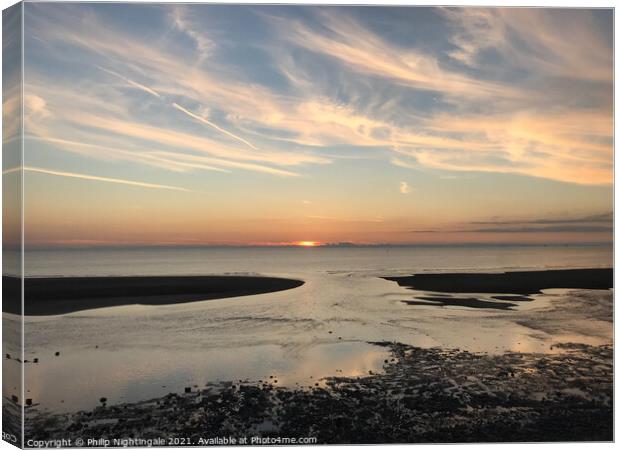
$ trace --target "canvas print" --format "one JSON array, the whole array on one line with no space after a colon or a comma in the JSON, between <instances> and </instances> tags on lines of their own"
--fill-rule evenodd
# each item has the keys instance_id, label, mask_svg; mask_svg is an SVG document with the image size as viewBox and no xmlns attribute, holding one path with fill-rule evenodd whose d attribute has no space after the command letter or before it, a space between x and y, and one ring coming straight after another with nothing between
<instances>
[{"instance_id":1,"label":"canvas print","mask_svg":"<svg viewBox=\"0 0 620 450\"><path fill-rule=\"evenodd\" d=\"M3 439L19 447L77 447L597 441L613 441L613 9L547 8L24 2L3 11Z\"/></svg>"}]
</instances>

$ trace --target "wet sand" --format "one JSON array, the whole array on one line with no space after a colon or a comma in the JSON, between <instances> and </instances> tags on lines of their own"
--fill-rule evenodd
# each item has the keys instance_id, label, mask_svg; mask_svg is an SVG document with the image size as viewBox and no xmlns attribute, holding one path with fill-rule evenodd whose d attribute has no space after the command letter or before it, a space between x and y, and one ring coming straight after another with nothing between
<instances>
[{"instance_id":1,"label":"wet sand","mask_svg":"<svg viewBox=\"0 0 620 450\"><path fill-rule=\"evenodd\" d=\"M167 277L91 277L59 278L26 278L25 283L25 315L56 315L91 309L135 304L150 305L162 305L261 294L295 288L303 285L304 281L282 278L251 276L181 276ZM3 276L3 293L9 293L20 290L20 279ZM2 311L19 314L21 307L18 302L5 302Z\"/></svg>"},{"instance_id":2,"label":"wet sand","mask_svg":"<svg viewBox=\"0 0 620 450\"><path fill-rule=\"evenodd\" d=\"M613 351L611 346L561 345L557 354L548 355L510 352L495 356L458 350L424 349L396 343L380 342L374 344L389 348L392 355L384 364L384 373L357 377L330 377L315 385L281 389L276 376L265 380L242 380L210 384L198 388L188 387L184 393L171 393L161 398L135 403L100 407L71 414L52 414L38 411L36 406L26 408L27 420L26 435L35 439L123 437L158 438L188 437L190 445L198 445L200 437L243 436L316 437L318 444L379 443L611 441L613 437Z\"/></svg>"},{"instance_id":3,"label":"wet sand","mask_svg":"<svg viewBox=\"0 0 620 450\"><path fill-rule=\"evenodd\" d=\"M453 273L419 274L401 277L385 277L385 279L396 282L401 286L417 290L426 291L461 293L494 293L527 295L538 293L545 289L555 288L578 289L608 289L613 287L613 269L608 268L600 269L580 269L529 271L521 271L498 273Z\"/></svg>"}]
</instances>

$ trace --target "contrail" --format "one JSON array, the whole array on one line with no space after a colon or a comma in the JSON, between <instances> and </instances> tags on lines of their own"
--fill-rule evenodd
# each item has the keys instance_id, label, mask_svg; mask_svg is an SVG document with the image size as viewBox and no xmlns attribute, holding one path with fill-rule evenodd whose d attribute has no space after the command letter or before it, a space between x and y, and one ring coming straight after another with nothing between
<instances>
[{"instance_id":1,"label":"contrail","mask_svg":"<svg viewBox=\"0 0 620 450\"><path fill-rule=\"evenodd\" d=\"M199 116L184 108L176 103L173 103L173 107L183 112L193 118L212 127L220 132L229 136L243 143L253 149L258 150L253 144L242 138L228 131L209 121L203 117Z\"/></svg>"},{"instance_id":2,"label":"contrail","mask_svg":"<svg viewBox=\"0 0 620 450\"><path fill-rule=\"evenodd\" d=\"M156 91L146 86L132 80L122 75L100 66L95 66L103 71L119 78L125 81L131 85L148 93L159 98L162 96Z\"/></svg>"},{"instance_id":3,"label":"contrail","mask_svg":"<svg viewBox=\"0 0 620 450\"><path fill-rule=\"evenodd\" d=\"M149 183L113 178L103 177L85 174L57 171L34 167L24 167L24 171L46 174L50 175L74 178L120 184L135 186L154 189L162 189L188 192L192 192L189 190L184 188L172 186Z\"/></svg>"},{"instance_id":4,"label":"contrail","mask_svg":"<svg viewBox=\"0 0 620 450\"><path fill-rule=\"evenodd\" d=\"M253 144L239 136L238 136L233 133L226 130L204 118L184 108L176 103L172 103L172 106L178 110L197 120L238 141L246 145L255 150L259 150ZM134 81L120 74L100 66L95 66L99 69L103 71L119 78L131 85L161 99L161 95L156 91L149 87Z\"/></svg>"},{"instance_id":5,"label":"contrail","mask_svg":"<svg viewBox=\"0 0 620 450\"><path fill-rule=\"evenodd\" d=\"M2 173L3 175L13 173L20 172L22 169L21 165L17 167L13 167L8 169L3 170Z\"/></svg>"}]
</instances>

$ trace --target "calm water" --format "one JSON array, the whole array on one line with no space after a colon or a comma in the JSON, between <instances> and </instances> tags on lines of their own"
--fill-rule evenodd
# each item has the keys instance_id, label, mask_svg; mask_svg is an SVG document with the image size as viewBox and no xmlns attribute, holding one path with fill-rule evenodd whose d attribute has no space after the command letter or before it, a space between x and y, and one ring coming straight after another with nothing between
<instances>
[{"instance_id":1,"label":"calm water","mask_svg":"<svg viewBox=\"0 0 620 450\"><path fill-rule=\"evenodd\" d=\"M26 394L43 408L53 411L70 411L94 406L100 397L107 397L111 403L146 399L221 380L260 379L274 375L282 385L309 385L328 375L360 375L380 369L386 356L382 348L371 345L367 341L392 340L423 346L463 347L474 351L501 352L506 350L548 351L550 343L568 339L594 343L605 342L611 333L565 331L549 333L523 326L524 317L549 308L552 301L570 301L569 293L558 290L537 296L535 301L520 305L518 311L495 311L460 308L414 307L401 302L414 294L378 277L427 271L482 271L582 267L611 267L612 247L471 247L467 248L411 247L407 248L268 248L39 251L26 253L26 276L261 274L299 278L307 282L300 288L276 293L167 306L146 306L134 305L79 312L62 316L26 318L26 359L39 358L39 364L26 364Z\"/></svg>"},{"instance_id":2,"label":"calm water","mask_svg":"<svg viewBox=\"0 0 620 450\"><path fill-rule=\"evenodd\" d=\"M541 246L537 247L413 247L357 248L220 248L109 250L37 251L28 252L25 259L27 276L144 275L197 275L230 273L293 274L348 272L385 275L423 271L476 270L512 270L524 268L607 267L612 266L612 247L559 247Z\"/></svg>"}]
</instances>

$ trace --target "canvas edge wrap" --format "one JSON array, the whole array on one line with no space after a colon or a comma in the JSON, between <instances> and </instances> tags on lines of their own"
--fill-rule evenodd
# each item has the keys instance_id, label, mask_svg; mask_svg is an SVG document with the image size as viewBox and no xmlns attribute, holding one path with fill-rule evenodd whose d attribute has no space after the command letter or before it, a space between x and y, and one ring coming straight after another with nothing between
<instances>
[{"instance_id":1,"label":"canvas edge wrap","mask_svg":"<svg viewBox=\"0 0 620 450\"><path fill-rule=\"evenodd\" d=\"M3 87L2 165L3 173L2 177L3 191L2 225L3 282L2 286L3 308L3 395L2 421L3 425L3 440L23 448L24 410L23 402L24 396L23 372L24 368L23 302L23 251L24 247L23 198L23 19L23 3L20 2L2 11L3 27Z\"/></svg>"}]
</instances>

